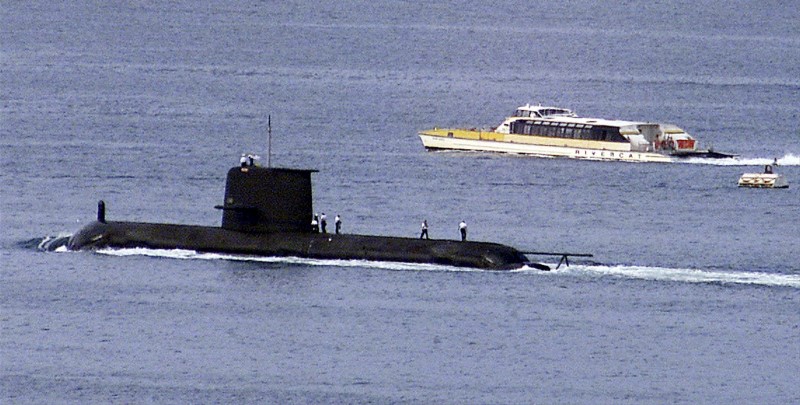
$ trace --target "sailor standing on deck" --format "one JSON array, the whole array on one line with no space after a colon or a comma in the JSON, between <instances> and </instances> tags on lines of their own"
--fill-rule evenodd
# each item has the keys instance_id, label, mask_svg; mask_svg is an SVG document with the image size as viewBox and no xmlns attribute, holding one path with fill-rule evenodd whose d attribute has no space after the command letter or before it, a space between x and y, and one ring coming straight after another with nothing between
<instances>
[{"instance_id":1,"label":"sailor standing on deck","mask_svg":"<svg viewBox=\"0 0 800 405\"><path fill-rule=\"evenodd\" d=\"M240 159L240 163L241 167L245 167L247 164L247 159L245 155L246 154L242 154Z\"/></svg>"},{"instance_id":2,"label":"sailor standing on deck","mask_svg":"<svg viewBox=\"0 0 800 405\"><path fill-rule=\"evenodd\" d=\"M423 220L422 224L421 225L421 232L420 239L429 239L428 234L428 227L427 220Z\"/></svg>"},{"instance_id":3,"label":"sailor standing on deck","mask_svg":"<svg viewBox=\"0 0 800 405\"><path fill-rule=\"evenodd\" d=\"M459 225L459 227L461 235L461 239L462 241L466 241L467 233L467 226L466 222L462 220Z\"/></svg>"},{"instance_id":4,"label":"sailor standing on deck","mask_svg":"<svg viewBox=\"0 0 800 405\"><path fill-rule=\"evenodd\" d=\"M316 215L315 214L311 222L311 226L312 232L319 232L318 216Z\"/></svg>"},{"instance_id":5,"label":"sailor standing on deck","mask_svg":"<svg viewBox=\"0 0 800 405\"><path fill-rule=\"evenodd\" d=\"M341 217L337 214L335 217L335 234L340 234L341 227L342 221L341 222Z\"/></svg>"},{"instance_id":6,"label":"sailor standing on deck","mask_svg":"<svg viewBox=\"0 0 800 405\"><path fill-rule=\"evenodd\" d=\"M327 223L327 218L324 212L322 214L321 212L320 220L321 232L323 233L327 233L326 229Z\"/></svg>"}]
</instances>

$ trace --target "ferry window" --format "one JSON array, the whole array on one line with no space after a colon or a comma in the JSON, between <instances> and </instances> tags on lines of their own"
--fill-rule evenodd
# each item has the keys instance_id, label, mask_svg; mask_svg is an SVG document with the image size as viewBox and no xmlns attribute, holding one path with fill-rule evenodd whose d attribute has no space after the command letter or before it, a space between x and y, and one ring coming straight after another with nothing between
<instances>
[{"instance_id":1,"label":"ferry window","mask_svg":"<svg viewBox=\"0 0 800 405\"><path fill-rule=\"evenodd\" d=\"M577 130L580 132L578 132L577 137L583 139L590 139L591 133L590 128L586 126Z\"/></svg>"},{"instance_id":2,"label":"ferry window","mask_svg":"<svg viewBox=\"0 0 800 405\"><path fill-rule=\"evenodd\" d=\"M619 128L613 127L604 126L602 127L596 127L592 128L591 135L591 139L606 141L617 142L624 142L628 141L619 133Z\"/></svg>"}]
</instances>

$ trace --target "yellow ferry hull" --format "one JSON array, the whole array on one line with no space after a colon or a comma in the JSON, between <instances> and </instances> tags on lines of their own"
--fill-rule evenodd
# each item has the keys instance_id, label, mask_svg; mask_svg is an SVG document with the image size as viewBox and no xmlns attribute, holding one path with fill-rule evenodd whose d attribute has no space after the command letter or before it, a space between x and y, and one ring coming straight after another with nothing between
<instances>
[{"instance_id":1,"label":"yellow ferry hull","mask_svg":"<svg viewBox=\"0 0 800 405\"><path fill-rule=\"evenodd\" d=\"M631 151L630 144L618 142L609 142L573 139L552 138L537 136L506 134L490 131L467 130L461 129L435 129L420 132L419 136L424 146L429 149L464 150L520 154L550 157L562 157L593 160L603 160L641 162L669 162L673 160L668 156L656 153Z\"/></svg>"}]
</instances>

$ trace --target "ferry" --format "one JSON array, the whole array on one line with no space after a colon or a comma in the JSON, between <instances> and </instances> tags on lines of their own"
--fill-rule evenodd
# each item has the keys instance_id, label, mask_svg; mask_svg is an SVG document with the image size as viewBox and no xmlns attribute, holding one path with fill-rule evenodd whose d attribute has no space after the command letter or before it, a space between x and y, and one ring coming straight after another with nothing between
<instances>
[{"instance_id":1,"label":"ferry","mask_svg":"<svg viewBox=\"0 0 800 405\"><path fill-rule=\"evenodd\" d=\"M592 160L604 160L642 162L669 162L679 158L695 157L708 158L729 158L737 155L717 152L709 149L699 149L697 141L682 129L672 124L654 123L579 117L570 109L528 104L520 107L497 127L492 129L460 129L436 128L418 132L425 149L467 150L510 153L548 157L563 157Z\"/></svg>"}]
</instances>

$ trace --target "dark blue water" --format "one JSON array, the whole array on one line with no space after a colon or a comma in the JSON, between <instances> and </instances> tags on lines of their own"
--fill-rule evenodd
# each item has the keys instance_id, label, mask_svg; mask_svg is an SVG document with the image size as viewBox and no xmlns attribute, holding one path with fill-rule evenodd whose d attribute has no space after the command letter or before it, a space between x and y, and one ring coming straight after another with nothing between
<instances>
[{"instance_id":1,"label":"dark blue water","mask_svg":"<svg viewBox=\"0 0 800 405\"><path fill-rule=\"evenodd\" d=\"M400 2L253 2L231 5L209 3L5 2L0 7L0 147L2 151L0 326L0 394L5 402L540 403L800 403L800 67L800 13L792 2L573 2L501 3L441 2L434 5ZM274 165L316 169L314 210L343 216L345 232L416 237L420 220L428 219L432 238L458 238L458 221L467 220L471 239L501 242L524 249L587 252L596 256L550 273L527 270L505 273L402 264L235 257L180 251L41 252L36 247L44 238L68 234L94 219L97 199L107 201L109 219L218 225L226 171L247 150L266 156L267 115L272 115ZM539 102L575 109L582 116L674 122L717 150L741 154L737 160L655 164L592 162L472 153L426 153L415 132L434 126L492 126L520 104ZM735 180L777 158L791 185L787 190L738 190Z\"/></svg>"}]
</instances>

